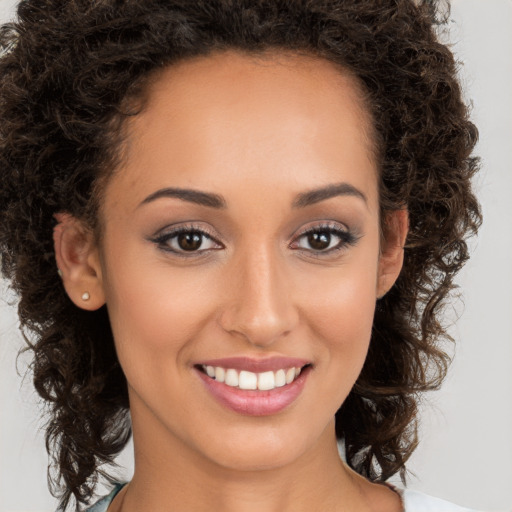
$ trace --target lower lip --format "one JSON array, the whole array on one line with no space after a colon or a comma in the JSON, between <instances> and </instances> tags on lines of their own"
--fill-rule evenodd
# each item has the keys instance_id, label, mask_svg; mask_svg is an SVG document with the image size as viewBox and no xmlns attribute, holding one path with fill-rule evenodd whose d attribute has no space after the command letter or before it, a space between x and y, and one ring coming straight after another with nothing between
<instances>
[{"instance_id":1,"label":"lower lip","mask_svg":"<svg viewBox=\"0 0 512 512\"><path fill-rule=\"evenodd\" d=\"M201 371L196 369L207 389L218 401L229 409L237 413L252 416L265 416L279 413L293 403L298 397L302 391L309 373L310 367L306 367L302 371L300 375L291 383L281 387L266 391L250 390L242 390L236 387L232 387L211 378Z\"/></svg>"}]
</instances>

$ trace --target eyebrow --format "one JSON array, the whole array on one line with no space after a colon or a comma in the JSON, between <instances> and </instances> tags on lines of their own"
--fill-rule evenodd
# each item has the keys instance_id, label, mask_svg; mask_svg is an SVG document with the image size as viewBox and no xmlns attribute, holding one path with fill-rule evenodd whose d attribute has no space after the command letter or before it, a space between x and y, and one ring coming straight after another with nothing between
<instances>
[{"instance_id":1,"label":"eyebrow","mask_svg":"<svg viewBox=\"0 0 512 512\"><path fill-rule=\"evenodd\" d=\"M146 204L161 198L174 198L212 208L218 209L222 209L226 208L227 204L224 198L217 194L203 192L191 189L175 188L163 188L151 194L142 201L139 206Z\"/></svg>"},{"instance_id":2,"label":"eyebrow","mask_svg":"<svg viewBox=\"0 0 512 512\"><path fill-rule=\"evenodd\" d=\"M361 198L367 205L367 199L364 193L349 183L340 183L336 184L332 184L305 192L298 195L291 205L295 208L302 208L338 196L351 196Z\"/></svg>"},{"instance_id":3,"label":"eyebrow","mask_svg":"<svg viewBox=\"0 0 512 512\"><path fill-rule=\"evenodd\" d=\"M200 205L217 209L224 209L228 206L226 200L220 195L191 189L175 188L164 188L158 190L151 194L142 201L139 206L149 203L161 198L174 198ZM292 208L303 208L334 197L341 196L351 196L360 198L367 204L367 199L364 193L352 185L347 183L339 183L337 184L332 184L298 194L292 204Z\"/></svg>"}]
</instances>

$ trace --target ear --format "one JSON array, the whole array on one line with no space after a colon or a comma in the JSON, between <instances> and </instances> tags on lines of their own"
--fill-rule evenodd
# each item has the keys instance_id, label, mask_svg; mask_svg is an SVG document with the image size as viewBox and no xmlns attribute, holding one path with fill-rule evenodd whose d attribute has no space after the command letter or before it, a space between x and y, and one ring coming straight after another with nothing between
<instances>
[{"instance_id":1,"label":"ear","mask_svg":"<svg viewBox=\"0 0 512 512\"><path fill-rule=\"evenodd\" d=\"M408 231L408 211L404 209L392 211L386 214L383 224L383 230L381 248L379 259L376 298L382 298L392 287L399 275L403 265L404 251L404 247Z\"/></svg>"},{"instance_id":2,"label":"ear","mask_svg":"<svg viewBox=\"0 0 512 512\"><path fill-rule=\"evenodd\" d=\"M93 233L79 220L67 213L59 213L54 215L58 223L55 227L53 233L54 246L57 266L65 289L71 300L80 308L91 311L99 309L105 302L99 253L94 240Z\"/></svg>"}]
</instances>

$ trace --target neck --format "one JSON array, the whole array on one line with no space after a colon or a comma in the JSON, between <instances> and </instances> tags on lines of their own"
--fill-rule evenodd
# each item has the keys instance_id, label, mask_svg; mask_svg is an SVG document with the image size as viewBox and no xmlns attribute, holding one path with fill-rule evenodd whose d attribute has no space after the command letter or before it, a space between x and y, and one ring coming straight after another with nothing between
<instances>
[{"instance_id":1,"label":"neck","mask_svg":"<svg viewBox=\"0 0 512 512\"><path fill-rule=\"evenodd\" d=\"M144 510L155 512L177 512L192 510L199 512L215 510L226 512L299 512L326 511L333 512L352 511L365 512L373 510L400 510L398 498L390 498L391 490L371 484L348 468L339 457L338 453L333 420L315 442L307 444L308 448L303 451L297 450L296 455L289 460L264 467L248 467L223 464L199 451L165 429L160 422L150 416L135 414L131 410L135 452L135 471L132 481L116 498L108 512L133 512ZM391 507L384 506L387 498Z\"/></svg>"},{"instance_id":2,"label":"neck","mask_svg":"<svg viewBox=\"0 0 512 512\"><path fill-rule=\"evenodd\" d=\"M165 512L189 510L202 511L221 510L225 512L276 512L324 510L334 511L355 510L354 504L361 491L357 484L357 480L338 458L327 465L317 460L310 460L308 465L301 465L300 461L284 467L255 471L242 471L225 468L204 461L192 468L182 460L176 460L175 456L173 462L166 469L158 469L150 464L136 464L136 471L127 493L126 504L122 512L131 512L137 510L151 510L155 512Z\"/></svg>"},{"instance_id":3,"label":"neck","mask_svg":"<svg viewBox=\"0 0 512 512\"><path fill-rule=\"evenodd\" d=\"M188 510L201 511L221 510L225 512L276 512L324 510L334 511L357 510L354 505L361 497L360 481L339 457L333 428L325 432L315 449L304 453L291 463L275 468L241 470L221 466L178 444L162 445L148 449L145 440L137 438L137 430L134 425L135 469L133 478L125 492L118 497L124 501L122 512L133 512L137 510L150 510L154 512L168 512Z\"/></svg>"}]
</instances>

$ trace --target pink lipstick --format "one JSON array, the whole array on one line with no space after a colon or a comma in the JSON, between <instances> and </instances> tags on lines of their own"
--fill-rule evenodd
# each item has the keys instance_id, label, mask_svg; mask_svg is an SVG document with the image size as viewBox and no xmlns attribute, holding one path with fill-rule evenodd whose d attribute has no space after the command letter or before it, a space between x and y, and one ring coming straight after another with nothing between
<instances>
[{"instance_id":1,"label":"pink lipstick","mask_svg":"<svg viewBox=\"0 0 512 512\"><path fill-rule=\"evenodd\" d=\"M293 403L298 397L303 389L311 368L311 364L303 359L284 357L278 357L263 359L256 359L244 357L234 357L203 361L195 365L195 369L210 394L224 406L240 414L259 416L269 415L278 413Z\"/></svg>"}]
</instances>

